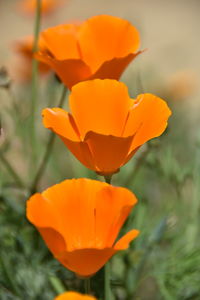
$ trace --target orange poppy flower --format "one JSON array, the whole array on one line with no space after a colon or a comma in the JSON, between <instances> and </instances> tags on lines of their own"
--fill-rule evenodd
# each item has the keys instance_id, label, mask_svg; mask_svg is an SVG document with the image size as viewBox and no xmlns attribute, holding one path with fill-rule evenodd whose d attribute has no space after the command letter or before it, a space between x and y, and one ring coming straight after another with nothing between
<instances>
[{"instance_id":1,"label":"orange poppy flower","mask_svg":"<svg viewBox=\"0 0 200 300\"><path fill-rule=\"evenodd\" d=\"M66 292L56 297L54 300L96 300L96 298L92 297L94 296L80 294L80 293L69 291L71 292Z\"/></svg>"},{"instance_id":2,"label":"orange poppy flower","mask_svg":"<svg viewBox=\"0 0 200 300\"><path fill-rule=\"evenodd\" d=\"M41 0L41 12L43 15L47 15L55 11L56 8L61 5L63 1L61 0ZM29 15L33 15L35 13L37 5L37 0L22 0L19 7L21 11Z\"/></svg>"},{"instance_id":3,"label":"orange poppy flower","mask_svg":"<svg viewBox=\"0 0 200 300\"><path fill-rule=\"evenodd\" d=\"M96 79L79 83L73 87L69 100L71 114L60 108L47 108L43 110L43 122L45 127L50 129L56 133L75 156L82 163L88 168L93 170L100 174L105 175L111 174L117 172L119 168L129 161L142 144L153 138L161 135L167 126L167 121L171 112L166 103L161 99L151 94L141 94L135 100L129 97L126 85L121 82L107 79L103 80Z\"/></svg>"},{"instance_id":4,"label":"orange poppy flower","mask_svg":"<svg viewBox=\"0 0 200 300\"><path fill-rule=\"evenodd\" d=\"M31 79L32 73L32 69L33 49L33 43L34 41L33 36L28 36L24 38L15 42L14 47L15 52L18 54L18 59L16 63L15 67L12 67L11 71L11 75L14 72L16 79L24 81L29 80ZM45 75L45 74L49 73L50 69L48 65L42 62L40 62L38 67L41 75ZM40 38L38 42L38 48L42 50L45 46L43 41L41 37Z\"/></svg>"},{"instance_id":5,"label":"orange poppy flower","mask_svg":"<svg viewBox=\"0 0 200 300\"><path fill-rule=\"evenodd\" d=\"M120 18L107 15L98 15L100 16L91 17L80 25L70 24L60 25L46 30L41 33L41 35L45 41L47 50L36 53L36 57L39 61L43 61L51 67L69 89L75 84L83 80L99 78L102 79L109 78L118 80L126 67L141 51L137 52L140 44L140 38L137 29L127 21Z\"/></svg>"},{"instance_id":6,"label":"orange poppy flower","mask_svg":"<svg viewBox=\"0 0 200 300\"><path fill-rule=\"evenodd\" d=\"M134 195L127 189L118 187L114 187L106 183L88 179L83 178L79 179L66 180L59 184L53 186L42 193L37 193L30 198L27 204L27 217L31 223L35 225L52 253L64 266L80 276L85 277L91 276L97 272L114 254L121 250L127 249L129 244L140 233L136 230L132 230L126 234L115 243L117 237L121 227L128 216L133 206L136 204L137 200Z\"/></svg>"}]
</instances>

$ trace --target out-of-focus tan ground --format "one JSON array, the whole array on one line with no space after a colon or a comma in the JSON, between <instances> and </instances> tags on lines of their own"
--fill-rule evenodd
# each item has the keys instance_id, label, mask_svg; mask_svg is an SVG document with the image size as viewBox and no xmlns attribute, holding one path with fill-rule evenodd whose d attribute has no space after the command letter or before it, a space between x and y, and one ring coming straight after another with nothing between
<instances>
[{"instance_id":1,"label":"out-of-focus tan ground","mask_svg":"<svg viewBox=\"0 0 200 300\"><path fill-rule=\"evenodd\" d=\"M143 75L144 70L149 69L148 77L156 75L154 83L155 88L160 85L163 79L167 84L176 81L178 75L178 85L179 90L182 86L187 89L187 77L189 84L189 88L193 89L193 81L194 83L194 93L190 99L190 107L195 108L200 102L200 89L198 88L200 81L200 41L199 36L200 20L199 16L200 6L200 0L170 0L168 1L160 0L80 0L64 0L65 4L52 15L43 19L42 26L43 28L65 22L77 20L82 20L93 15L102 14L109 14L119 16L129 20L141 31L142 48L148 48L148 50L133 63L126 72L125 77L130 76L132 68L139 68L141 74L143 78L145 91L148 92L147 78ZM11 57L11 47L13 40L20 38L33 32L33 18L22 15L16 8L18 0L0 0L0 65L4 65L8 63Z\"/></svg>"}]
</instances>

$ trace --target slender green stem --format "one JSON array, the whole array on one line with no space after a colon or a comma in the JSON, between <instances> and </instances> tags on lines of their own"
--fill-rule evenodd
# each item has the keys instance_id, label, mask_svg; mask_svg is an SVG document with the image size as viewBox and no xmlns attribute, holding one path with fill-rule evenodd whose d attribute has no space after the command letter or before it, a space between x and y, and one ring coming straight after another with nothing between
<instances>
[{"instance_id":1,"label":"slender green stem","mask_svg":"<svg viewBox=\"0 0 200 300\"><path fill-rule=\"evenodd\" d=\"M44 155L44 156L38 169L31 185L30 190L31 194L36 192L38 184L44 172L48 162L50 156L52 151L55 139L55 133L51 132L49 136L49 137ZM67 89L64 85L62 90L61 97L59 102L58 107L62 107L66 96L67 90Z\"/></svg>"},{"instance_id":2,"label":"slender green stem","mask_svg":"<svg viewBox=\"0 0 200 300\"><path fill-rule=\"evenodd\" d=\"M38 49L38 44L39 36L41 21L41 1L43 0L37 0L37 4L35 16L34 33L33 49L32 50L34 55L35 51L36 53ZM34 63L37 67L37 61L34 58L33 56L33 65L34 67ZM32 76L33 75L34 78L34 75L38 75L36 74L33 73L36 72L38 71L36 67L36 70L35 71L33 67L33 72Z\"/></svg>"},{"instance_id":3,"label":"slender green stem","mask_svg":"<svg viewBox=\"0 0 200 300\"><path fill-rule=\"evenodd\" d=\"M111 184L112 175L105 175L104 178L106 183Z\"/></svg>"},{"instance_id":4,"label":"slender green stem","mask_svg":"<svg viewBox=\"0 0 200 300\"><path fill-rule=\"evenodd\" d=\"M90 278L86 278L84 284L85 282L85 292L86 294L90 294L91 292L91 285Z\"/></svg>"},{"instance_id":5,"label":"slender green stem","mask_svg":"<svg viewBox=\"0 0 200 300\"><path fill-rule=\"evenodd\" d=\"M12 165L10 163L4 156L0 151L0 159L4 165L5 167L13 178L19 187L23 188L25 187L21 179L17 173L14 169Z\"/></svg>"},{"instance_id":6,"label":"slender green stem","mask_svg":"<svg viewBox=\"0 0 200 300\"><path fill-rule=\"evenodd\" d=\"M32 74L31 93L31 120L30 118L31 124L31 136L32 156L32 163L35 163L36 157L36 143L35 124L35 117L37 105L38 91L37 86L38 88L38 63L33 56L32 69ZM40 28L41 14L41 0L37 0L37 5L35 19L34 34L33 53L37 52L38 46L38 41Z\"/></svg>"},{"instance_id":7,"label":"slender green stem","mask_svg":"<svg viewBox=\"0 0 200 300\"><path fill-rule=\"evenodd\" d=\"M61 294L65 292L65 288L61 281L58 277L54 276L50 276L49 279L50 282L53 288L57 294Z\"/></svg>"},{"instance_id":8,"label":"slender green stem","mask_svg":"<svg viewBox=\"0 0 200 300\"><path fill-rule=\"evenodd\" d=\"M33 52L36 52L38 49L38 43L40 27L41 19L41 1L43 0L37 0L36 14L35 17L34 33L34 37Z\"/></svg>"},{"instance_id":9,"label":"slender green stem","mask_svg":"<svg viewBox=\"0 0 200 300\"><path fill-rule=\"evenodd\" d=\"M104 282L105 296L105 300L110 300L112 296L111 295L110 280L110 264L111 263L107 262L104 268L105 272Z\"/></svg>"}]
</instances>

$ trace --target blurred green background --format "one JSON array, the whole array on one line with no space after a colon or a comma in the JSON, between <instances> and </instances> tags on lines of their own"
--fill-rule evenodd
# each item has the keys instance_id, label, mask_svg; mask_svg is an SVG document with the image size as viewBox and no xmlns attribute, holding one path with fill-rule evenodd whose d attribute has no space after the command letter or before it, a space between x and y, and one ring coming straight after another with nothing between
<instances>
[{"instance_id":1,"label":"blurred green background","mask_svg":"<svg viewBox=\"0 0 200 300\"><path fill-rule=\"evenodd\" d=\"M90 16L104 13L118 16L128 19L139 29L141 36L141 48L149 49L131 63L121 79L128 85L131 97L143 92L151 92L165 99L173 112L168 128L162 136L141 147L136 156L113 177L113 184L127 187L135 193L139 201L123 230L135 227L142 232L130 249L115 256L112 260L112 288L115 299L156 300L200 300L200 132L200 81L200 59L199 18L200 4L198 0L151 1L139 0L100 0L70 0L64 2L64 6L42 20L42 29L60 23L83 20ZM7 77L0 72L0 116L2 131L0 139L0 300L50 300L63 290L74 289L83 291L83 283L54 260L37 232L28 222L25 217L25 203L30 193L29 189L43 157L49 133L42 125L40 112L42 108L57 105L63 87L52 75L39 81L36 120L35 124L37 132L35 145L36 160L32 161L32 147L30 113L31 90L30 82L22 83L15 81L16 55L13 50L12 42L33 33L34 18L23 15L17 8L18 0L0 0L0 67L5 66L13 79L9 88L3 87ZM78 177L101 178L81 165L69 152L61 141L56 138L50 159L38 186L39 191L66 178ZM99 280L101 276L97 275L92 280L92 289L98 297L102 298ZM14 169L22 182L15 178L9 167Z\"/></svg>"}]
</instances>

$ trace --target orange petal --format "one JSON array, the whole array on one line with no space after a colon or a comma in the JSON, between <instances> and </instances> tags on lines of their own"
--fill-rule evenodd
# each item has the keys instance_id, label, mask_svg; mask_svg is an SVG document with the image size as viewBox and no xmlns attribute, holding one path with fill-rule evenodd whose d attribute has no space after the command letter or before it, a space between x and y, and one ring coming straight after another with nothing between
<instances>
[{"instance_id":1,"label":"orange petal","mask_svg":"<svg viewBox=\"0 0 200 300\"><path fill-rule=\"evenodd\" d=\"M60 137L64 143L74 156L86 167L94 171L96 171L96 167L95 166L93 157L91 152L86 142L75 142L66 138L63 138L61 135Z\"/></svg>"},{"instance_id":2,"label":"orange petal","mask_svg":"<svg viewBox=\"0 0 200 300\"><path fill-rule=\"evenodd\" d=\"M79 136L79 134L72 116L65 111L65 110L58 108L48 109L48 108L43 110L42 115L43 113L43 123L45 127L51 130L57 134L62 140L67 147L80 162L88 168L94 170L96 170L93 162L93 158L90 150L86 142L81 142Z\"/></svg>"},{"instance_id":3,"label":"orange petal","mask_svg":"<svg viewBox=\"0 0 200 300\"><path fill-rule=\"evenodd\" d=\"M137 201L134 195L126 189L122 188L116 188L103 182L81 178L81 179L66 180L45 190L42 194L36 194L30 198L27 204L27 218L37 227L43 238L54 255L63 265L81 276L90 276L97 272L107 261L114 254L123 247L133 238L133 234L123 238L123 242L117 246L113 248L113 243L120 229L128 215L132 207Z\"/></svg>"},{"instance_id":4,"label":"orange petal","mask_svg":"<svg viewBox=\"0 0 200 300\"><path fill-rule=\"evenodd\" d=\"M74 24L63 24L65 25L60 25L50 28L49 28L41 33L41 35L46 45L46 47L55 59L61 60L74 59L80 59L80 53L78 49L77 42L77 35L79 26L78 26Z\"/></svg>"},{"instance_id":5,"label":"orange petal","mask_svg":"<svg viewBox=\"0 0 200 300\"><path fill-rule=\"evenodd\" d=\"M88 295L84 295L76 292L71 291L67 292L66 292L56 297L54 300L95 300L97 299L92 296Z\"/></svg>"},{"instance_id":6,"label":"orange petal","mask_svg":"<svg viewBox=\"0 0 200 300\"><path fill-rule=\"evenodd\" d=\"M72 116L69 114L64 110L59 108L55 108L51 109L47 108L48 109L44 109L42 113L43 117L43 123L45 127L51 130L57 134L62 140L67 147L80 162L88 168L94 170L96 170L93 162L93 158L87 143L83 142L80 141L79 134Z\"/></svg>"},{"instance_id":7,"label":"orange petal","mask_svg":"<svg viewBox=\"0 0 200 300\"><path fill-rule=\"evenodd\" d=\"M117 236L121 228L128 216L132 208L137 202L135 195L127 189L119 187L107 186L100 190L97 195L96 206L96 224L95 222L96 230L96 248L105 248L112 247Z\"/></svg>"},{"instance_id":8,"label":"orange petal","mask_svg":"<svg viewBox=\"0 0 200 300\"><path fill-rule=\"evenodd\" d=\"M82 179L67 180L48 189L42 193L43 197L51 204L59 217L59 225L60 223L59 231L65 239L68 251L72 251L73 249L77 249L95 247L95 218L94 213L95 205L96 193L100 190L108 184L97 181L92 181L84 178L80 178Z\"/></svg>"},{"instance_id":9,"label":"orange petal","mask_svg":"<svg viewBox=\"0 0 200 300\"><path fill-rule=\"evenodd\" d=\"M51 251L56 255L62 251L66 250L71 251L77 249L95 247L95 214L94 214L96 203L96 195L107 183L82 178L77 180L66 180L59 184L53 186L44 191L42 194L36 194L29 199L27 203L27 218L37 227Z\"/></svg>"},{"instance_id":10,"label":"orange petal","mask_svg":"<svg viewBox=\"0 0 200 300\"><path fill-rule=\"evenodd\" d=\"M72 116L64 110L60 108L55 108L49 109L51 108L45 108L47 109L43 109L42 113L43 119L43 123L46 128L50 129L56 133L57 134L65 138L67 138L73 141L80 141L79 134L75 126Z\"/></svg>"},{"instance_id":11,"label":"orange petal","mask_svg":"<svg viewBox=\"0 0 200 300\"><path fill-rule=\"evenodd\" d=\"M87 143L90 150L92 154L94 163L96 168L96 170L99 174L104 175L112 174L118 171L118 170L125 162L129 152L133 138L133 136L125 137L117 137L110 135L104 135L96 133L91 131L92 132L88 132L85 138L85 142Z\"/></svg>"},{"instance_id":12,"label":"orange petal","mask_svg":"<svg viewBox=\"0 0 200 300\"><path fill-rule=\"evenodd\" d=\"M109 61L104 62L100 67L90 78L91 79L97 79L95 78L104 79L112 79L119 80L119 79L124 71L131 61L133 61L137 56L143 52L144 51L139 51L136 53L127 55L127 56L120 58L115 58Z\"/></svg>"},{"instance_id":13,"label":"orange petal","mask_svg":"<svg viewBox=\"0 0 200 300\"><path fill-rule=\"evenodd\" d=\"M46 244L49 249L56 259L56 256L63 252L67 250L67 246L65 242L64 237L57 231L51 228L41 228L37 227L37 228Z\"/></svg>"},{"instance_id":14,"label":"orange petal","mask_svg":"<svg viewBox=\"0 0 200 300\"><path fill-rule=\"evenodd\" d=\"M66 250L66 245L61 233L61 229L59 219L59 215L55 211L53 204L45 199L42 194L37 193L30 198L27 202L27 216L28 220L36 226L46 243L49 248L54 255L56 255L60 252Z\"/></svg>"},{"instance_id":15,"label":"orange petal","mask_svg":"<svg viewBox=\"0 0 200 300\"><path fill-rule=\"evenodd\" d=\"M83 249L77 250L70 252L64 252L60 254L57 258L64 266L74 272L78 275L82 277L86 277L94 275L97 271L101 269L104 265L104 264L118 251L112 248L108 248L106 249Z\"/></svg>"},{"instance_id":16,"label":"orange petal","mask_svg":"<svg viewBox=\"0 0 200 300\"><path fill-rule=\"evenodd\" d=\"M119 250L123 250L128 248L129 247L129 243L133 240L139 235L139 231L134 229L135 230L132 230L125 234L123 237L118 240L114 247L114 249Z\"/></svg>"},{"instance_id":17,"label":"orange petal","mask_svg":"<svg viewBox=\"0 0 200 300\"><path fill-rule=\"evenodd\" d=\"M132 101L129 97L128 92L126 85L122 83L115 80L108 80L110 79L103 80L95 79L97 80L86 81L78 84L72 88L72 91L69 99L71 111L80 133L82 138L83 139L88 131L92 131L106 135L110 134L118 136L121 136L127 117Z\"/></svg>"},{"instance_id":18,"label":"orange petal","mask_svg":"<svg viewBox=\"0 0 200 300\"><path fill-rule=\"evenodd\" d=\"M93 16L95 17L90 18L82 24L79 34L79 42L82 55L83 59L91 68L93 73L106 61L112 60L114 58L118 58L126 56L137 51L139 47L140 43L140 38L137 29L133 26L127 21L117 17L106 15Z\"/></svg>"},{"instance_id":19,"label":"orange petal","mask_svg":"<svg viewBox=\"0 0 200 300\"><path fill-rule=\"evenodd\" d=\"M53 206L48 202L44 198L42 194L36 193L27 201L27 216L28 220L36 226L36 227L51 228L58 230L59 228L58 216L55 213Z\"/></svg>"},{"instance_id":20,"label":"orange petal","mask_svg":"<svg viewBox=\"0 0 200 300\"><path fill-rule=\"evenodd\" d=\"M41 13L45 15L50 13L54 11L58 6L62 4L62 0L42 0L41 3ZM31 15L35 13L37 5L37 0L21 0L21 2L19 4L19 9L25 13L27 14L31 14Z\"/></svg>"},{"instance_id":21,"label":"orange petal","mask_svg":"<svg viewBox=\"0 0 200 300\"><path fill-rule=\"evenodd\" d=\"M129 153L126 159L125 164L132 158L135 153L139 150L140 146L136 148L130 152Z\"/></svg>"},{"instance_id":22,"label":"orange petal","mask_svg":"<svg viewBox=\"0 0 200 300\"><path fill-rule=\"evenodd\" d=\"M78 59L58 60L55 59L49 56L47 53L38 52L33 56L39 61L41 61L45 63L51 67L55 72L64 84L71 90L72 86L79 82L87 79L91 76L91 72L89 68L82 60Z\"/></svg>"},{"instance_id":23,"label":"orange petal","mask_svg":"<svg viewBox=\"0 0 200 300\"><path fill-rule=\"evenodd\" d=\"M133 107L130 112L125 128L123 136L128 136L132 134L135 134L131 147L131 151L132 151L143 144L147 141L153 138L161 135L165 129L167 125L167 121L171 113L171 112L165 101L151 94L140 94L137 98Z\"/></svg>"}]
</instances>

